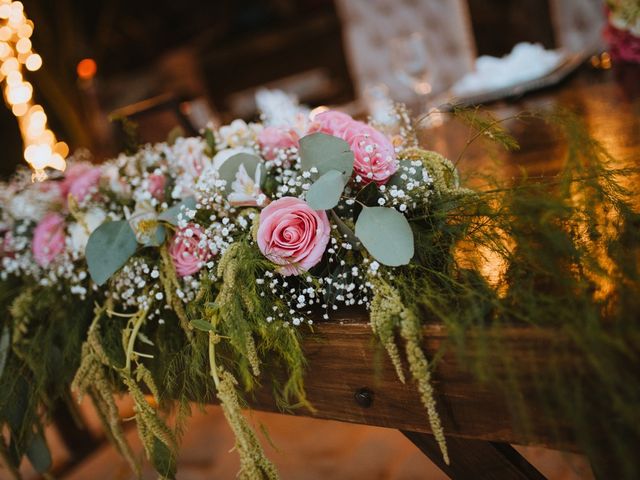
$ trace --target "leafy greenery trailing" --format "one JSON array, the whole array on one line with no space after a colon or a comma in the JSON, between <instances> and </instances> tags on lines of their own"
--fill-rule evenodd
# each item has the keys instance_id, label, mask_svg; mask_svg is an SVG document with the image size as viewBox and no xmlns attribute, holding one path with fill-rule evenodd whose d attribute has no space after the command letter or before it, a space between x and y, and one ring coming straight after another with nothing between
<instances>
[{"instance_id":1,"label":"leafy greenery trailing","mask_svg":"<svg viewBox=\"0 0 640 480\"><path fill-rule=\"evenodd\" d=\"M522 178L506 186L494 180L476 192L462 187L455 164L436 153L423 150L411 143L399 156L401 168L408 173L416 161L427 171L434 187L418 191L426 198L407 217L416 250L411 262L392 269L383 265L367 271L372 293L370 321L372 330L387 351L401 382L414 381L446 463L447 448L431 382L439 356L428 360L422 348L422 324L428 321L445 325L457 357L479 378L501 387L522 429L535 436L535 416L541 413L560 429L569 428L598 471L615 462L621 478L640 478L634 447L640 444L640 328L640 216L632 204L632 193L621 186L621 181L639 171L615 168L615 161L576 118L562 111L544 115L520 114L519 120L542 119L564 134L568 143L566 164L558 175L544 178ZM135 403L135 418L146 455L163 478L175 478L177 451L191 404L218 401L234 433L241 464L240 478L278 478L242 410L257 387L269 383L280 409L313 408L304 391L305 360L302 348L303 330L273 317L273 311L288 312L291 305L275 292L257 283L277 268L255 246L259 217L247 209L245 219L254 219L253 229L243 231L223 253L213 275L201 275L193 299L185 304L179 295L181 283L167 246L141 253L159 264L160 295L169 307L162 315L163 321L150 321L149 305L124 306L112 297L89 292L83 302L57 286L28 285L12 277L0 284L0 423L8 426L9 442L0 442L0 453L16 478L21 457L27 455L37 467L46 470L51 458L42 445L43 418L38 415L41 405L48 413L57 402L69 397L68 387L90 397L113 442L138 476L142 470L124 436L114 396L127 391ZM499 121L476 110L453 109L453 115L471 126L470 142L484 137L512 150L518 146ZM510 330L525 325L546 333L545 367L533 361L540 345L514 347L507 340ZM341 236L354 239L355 218L342 221L332 209ZM335 206L355 214L364 210L367 192L365 187L356 196L360 207ZM177 224L173 216L159 219L168 230ZM334 162L353 166L340 149ZM176 407L176 420L169 425L168 414ZM357 251L369 263L374 253ZM408 364L408 376L403 369L403 356ZM319 134L315 141L328 141Z\"/></svg>"}]
</instances>

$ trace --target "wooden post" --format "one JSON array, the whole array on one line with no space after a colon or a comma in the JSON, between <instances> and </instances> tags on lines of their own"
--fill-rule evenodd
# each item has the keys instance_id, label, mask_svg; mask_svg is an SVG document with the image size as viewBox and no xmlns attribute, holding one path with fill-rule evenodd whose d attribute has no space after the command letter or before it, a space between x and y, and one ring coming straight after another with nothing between
<instances>
[{"instance_id":1,"label":"wooden post","mask_svg":"<svg viewBox=\"0 0 640 480\"><path fill-rule=\"evenodd\" d=\"M545 477L509 444L452 437L447 437L447 443L450 459L450 465L445 464L435 438L430 434L401 430L401 432L438 466L441 470L454 480L545 480Z\"/></svg>"}]
</instances>

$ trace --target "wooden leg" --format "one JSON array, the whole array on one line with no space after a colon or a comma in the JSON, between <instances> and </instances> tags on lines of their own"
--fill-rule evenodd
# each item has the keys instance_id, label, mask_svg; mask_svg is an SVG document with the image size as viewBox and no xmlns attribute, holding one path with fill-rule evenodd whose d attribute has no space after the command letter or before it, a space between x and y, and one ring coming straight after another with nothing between
<instances>
[{"instance_id":1,"label":"wooden leg","mask_svg":"<svg viewBox=\"0 0 640 480\"><path fill-rule=\"evenodd\" d=\"M447 443L450 459L450 465L446 465L443 460L437 443L432 435L410 431L400 430L410 440L445 473L454 480L545 480L544 476L513 448L509 444L467 439L452 437L447 437Z\"/></svg>"}]
</instances>

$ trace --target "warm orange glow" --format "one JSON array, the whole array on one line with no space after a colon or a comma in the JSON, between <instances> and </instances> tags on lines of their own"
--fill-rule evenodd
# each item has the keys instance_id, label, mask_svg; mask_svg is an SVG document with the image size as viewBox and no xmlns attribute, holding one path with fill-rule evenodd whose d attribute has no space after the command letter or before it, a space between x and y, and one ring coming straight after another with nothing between
<instances>
[{"instance_id":1,"label":"warm orange glow","mask_svg":"<svg viewBox=\"0 0 640 480\"><path fill-rule=\"evenodd\" d=\"M23 76L23 66L29 71L36 71L42 67L42 58L32 50L32 43L29 38L33 34L34 24L24 15L24 8L21 2L6 0L0 0L0 82L4 81L4 97L12 112L17 118L24 144L24 158L32 166L34 179L43 180L47 178L46 169L51 168L63 171L66 166L65 158L69 152L69 148L65 142L58 142L54 134L47 126L47 117L42 106L32 103L33 87ZM92 72L95 74L95 61Z\"/></svg>"},{"instance_id":2,"label":"warm orange glow","mask_svg":"<svg viewBox=\"0 0 640 480\"><path fill-rule=\"evenodd\" d=\"M78 63L77 68L77 73L78 77L84 80L88 80L94 77L97 72L97 64L93 59L89 58L85 58Z\"/></svg>"}]
</instances>

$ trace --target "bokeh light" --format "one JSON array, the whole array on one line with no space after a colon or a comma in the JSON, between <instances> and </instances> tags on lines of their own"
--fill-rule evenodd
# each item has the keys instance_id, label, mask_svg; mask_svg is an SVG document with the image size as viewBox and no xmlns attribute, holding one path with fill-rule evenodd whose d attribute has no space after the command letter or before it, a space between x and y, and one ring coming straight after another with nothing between
<instances>
[{"instance_id":1,"label":"bokeh light","mask_svg":"<svg viewBox=\"0 0 640 480\"><path fill-rule=\"evenodd\" d=\"M94 77L97 72L97 65L94 59L89 58L85 58L78 63L77 68L77 73L78 77L84 80L88 80Z\"/></svg>"},{"instance_id":2,"label":"bokeh light","mask_svg":"<svg viewBox=\"0 0 640 480\"><path fill-rule=\"evenodd\" d=\"M23 66L29 71L34 72L41 68L43 62L41 56L33 51L31 39L35 25L24 15L24 5L20 1L0 0L0 79L3 83L5 99L13 114L17 117L24 144L24 158L32 167L34 180L43 180L47 178L46 169L50 168L62 171L66 168L66 158L70 150L66 143L57 141L55 134L47 127L47 116L42 106L33 103L33 86L23 78ZM93 60L87 58L94 64L89 78L95 75L97 68Z\"/></svg>"}]
</instances>

